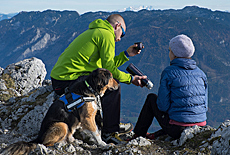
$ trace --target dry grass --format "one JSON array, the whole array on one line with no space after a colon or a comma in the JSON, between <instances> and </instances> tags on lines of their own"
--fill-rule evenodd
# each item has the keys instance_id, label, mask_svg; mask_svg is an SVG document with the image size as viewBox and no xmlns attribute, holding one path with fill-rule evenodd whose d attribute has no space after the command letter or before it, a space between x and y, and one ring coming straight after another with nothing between
<instances>
[{"instance_id":1,"label":"dry grass","mask_svg":"<svg viewBox=\"0 0 230 155\"><path fill-rule=\"evenodd\" d=\"M3 74L1 77L0 75L0 79L4 80L5 85L7 88L8 89L1 92L0 93L0 101L4 101L4 102L8 101L11 97L16 96L15 92L10 89L10 88L15 89L15 85L14 81L9 74Z\"/></svg>"}]
</instances>

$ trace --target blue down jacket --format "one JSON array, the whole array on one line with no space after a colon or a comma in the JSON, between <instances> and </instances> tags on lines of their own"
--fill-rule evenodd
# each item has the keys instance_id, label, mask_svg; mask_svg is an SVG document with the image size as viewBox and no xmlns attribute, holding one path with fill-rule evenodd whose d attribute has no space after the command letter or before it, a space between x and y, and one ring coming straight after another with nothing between
<instances>
[{"instance_id":1,"label":"blue down jacket","mask_svg":"<svg viewBox=\"0 0 230 155\"><path fill-rule=\"evenodd\" d=\"M169 114L170 119L180 122L189 123L202 122L207 119L206 114L208 107L208 87L207 78L203 71L197 66L195 61L191 59L181 58L176 58L170 62L170 66L166 67L161 76L160 86L158 92L158 98L157 103L159 110L166 112Z\"/></svg>"}]
</instances>

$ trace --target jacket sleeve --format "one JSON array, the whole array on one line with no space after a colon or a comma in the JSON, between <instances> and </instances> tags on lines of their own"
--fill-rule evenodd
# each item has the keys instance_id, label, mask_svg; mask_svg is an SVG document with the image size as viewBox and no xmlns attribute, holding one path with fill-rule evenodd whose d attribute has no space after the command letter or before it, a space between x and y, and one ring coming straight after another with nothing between
<instances>
[{"instance_id":1,"label":"jacket sleeve","mask_svg":"<svg viewBox=\"0 0 230 155\"><path fill-rule=\"evenodd\" d=\"M113 77L123 83L131 84L131 78L130 74L124 72L119 70L118 67L119 66L125 63L125 62L129 59L125 58L124 54L121 53L118 57L115 58L115 44L114 39L113 37L107 38L105 36L101 44L100 50L100 54L102 66L102 68L108 69L113 75Z\"/></svg>"},{"instance_id":2,"label":"jacket sleeve","mask_svg":"<svg viewBox=\"0 0 230 155\"><path fill-rule=\"evenodd\" d=\"M124 51L122 52L118 55L114 57L114 62L116 67L120 67L122 65L126 62L130 60L125 56Z\"/></svg>"},{"instance_id":3,"label":"jacket sleeve","mask_svg":"<svg viewBox=\"0 0 230 155\"><path fill-rule=\"evenodd\" d=\"M161 75L160 86L158 92L157 104L160 111L162 111L167 112L170 107L170 89L168 76L166 72L167 71L163 71Z\"/></svg>"}]
</instances>

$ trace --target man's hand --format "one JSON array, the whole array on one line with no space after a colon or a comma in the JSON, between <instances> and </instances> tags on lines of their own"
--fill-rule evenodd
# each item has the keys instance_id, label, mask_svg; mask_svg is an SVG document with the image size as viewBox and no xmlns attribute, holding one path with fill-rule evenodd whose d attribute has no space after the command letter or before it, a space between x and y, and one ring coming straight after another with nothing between
<instances>
[{"instance_id":1,"label":"man's hand","mask_svg":"<svg viewBox=\"0 0 230 155\"><path fill-rule=\"evenodd\" d=\"M133 45L132 45L126 50L130 57L134 56L141 53L141 50L137 50L134 48L138 46L139 45L135 44ZM143 47L144 49L144 46Z\"/></svg>"},{"instance_id":2,"label":"man's hand","mask_svg":"<svg viewBox=\"0 0 230 155\"><path fill-rule=\"evenodd\" d=\"M145 79L148 77L146 76L140 76L136 75L134 76L133 77L132 84L136 85L137 86L143 87L143 85L141 83L141 79Z\"/></svg>"}]
</instances>

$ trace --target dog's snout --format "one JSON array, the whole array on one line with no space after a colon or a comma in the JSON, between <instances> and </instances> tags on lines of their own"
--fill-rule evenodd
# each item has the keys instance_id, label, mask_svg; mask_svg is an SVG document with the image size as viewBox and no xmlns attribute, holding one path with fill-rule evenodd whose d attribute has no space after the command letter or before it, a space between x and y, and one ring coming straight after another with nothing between
<instances>
[{"instance_id":1,"label":"dog's snout","mask_svg":"<svg viewBox=\"0 0 230 155\"><path fill-rule=\"evenodd\" d=\"M111 81L109 85L109 89L112 90L117 90L118 89L120 85L116 80L112 78L110 81Z\"/></svg>"}]
</instances>

